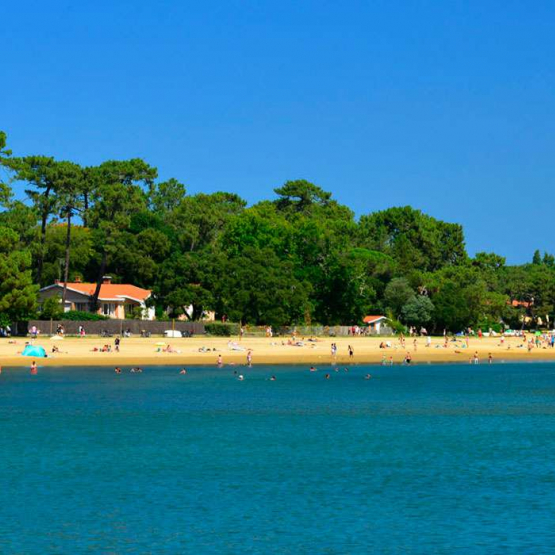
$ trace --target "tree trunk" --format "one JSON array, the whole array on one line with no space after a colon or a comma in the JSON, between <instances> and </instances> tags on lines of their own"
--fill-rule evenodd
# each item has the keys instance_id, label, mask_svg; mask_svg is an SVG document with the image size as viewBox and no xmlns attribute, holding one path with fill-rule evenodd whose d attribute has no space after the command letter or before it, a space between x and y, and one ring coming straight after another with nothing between
<instances>
[{"instance_id":1,"label":"tree trunk","mask_svg":"<svg viewBox=\"0 0 555 555\"><path fill-rule=\"evenodd\" d=\"M99 272L97 279L97 283L93 297L91 301L91 310L94 311L98 310L98 299L100 292L101 287L106 268L107 262L107 251L104 249L102 256Z\"/></svg>"},{"instance_id":2,"label":"tree trunk","mask_svg":"<svg viewBox=\"0 0 555 555\"><path fill-rule=\"evenodd\" d=\"M71 210L69 210L67 216L67 230L66 234L65 257L64 280L62 299L62 307L65 312L65 305L67 290L67 284L69 276L70 251L71 229Z\"/></svg>"},{"instance_id":3,"label":"tree trunk","mask_svg":"<svg viewBox=\"0 0 555 555\"><path fill-rule=\"evenodd\" d=\"M44 193L44 207L41 214L41 231L40 246L39 255L37 263L37 283L41 286L42 273L43 269L44 257L44 252L46 237L46 232L48 217L50 215L50 211L48 205L48 200L51 189L49 186Z\"/></svg>"},{"instance_id":4,"label":"tree trunk","mask_svg":"<svg viewBox=\"0 0 555 555\"><path fill-rule=\"evenodd\" d=\"M89 195L87 191L86 192L85 190L83 199L84 201L83 217L82 218L84 228L88 227L88 222L87 218L89 206Z\"/></svg>"}]
</instances>

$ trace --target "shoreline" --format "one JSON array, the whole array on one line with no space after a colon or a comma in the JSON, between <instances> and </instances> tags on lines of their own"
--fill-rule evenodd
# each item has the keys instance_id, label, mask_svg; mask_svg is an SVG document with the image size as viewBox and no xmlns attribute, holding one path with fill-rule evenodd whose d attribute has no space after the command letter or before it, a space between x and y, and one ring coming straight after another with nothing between
<instances>
[{"instance_id":1,"label":"shoreline","mask_svg":"<svg viewBox=\"0 0 555 555\"><path fill-rule=\"evenodd\" d=\"M535 348L528 352L521 338L506 338L504 345L500 345L500 338L471 338L468 347L463 347L464 341L450 342L447 348L443 347L443 337L433 337L431 347L425 347L425 338L416 338L416 351L413 338L407 338L405 348L401 347L398 339L367 337L318 338L312 342L305 341L302 346L287 345L288 338L246 338L199 337L162 340L158 338L121 338L121 352L101 352L93 350L106 345L114 346L114 338L87 337L83 338L72 337L57 341L49 337L43 337L29 343L45 348L49 358L24 357L20 353L28 340L21 338L0 340L0 367L29 367L34 359L40 366L65 367L94 366L111 367L126 366L216 366L219 354L223 360L223 366L234 365L246 365L247 350L252 351L252 365L319 365L380 364L384 356L388 366L390 357L395 365L401 363L408 352L411 356L413 365L435 363L469 363L469 359L477 352L481 364L487 364L490 352L494 362L514 362L555 361L555 348ZM338 353L335 357L331 355L331 343L337 344ZM378 346L383 341L391 342L392 347L383 349ZM351 359L348 355L348 345L353 347L354 355ZM161 352L167 345L171 345L173 352ZM59 349L60 353L51 353L53 345ZM208 351L199 352L203 347Z\"/></svg>"}]
</instances>

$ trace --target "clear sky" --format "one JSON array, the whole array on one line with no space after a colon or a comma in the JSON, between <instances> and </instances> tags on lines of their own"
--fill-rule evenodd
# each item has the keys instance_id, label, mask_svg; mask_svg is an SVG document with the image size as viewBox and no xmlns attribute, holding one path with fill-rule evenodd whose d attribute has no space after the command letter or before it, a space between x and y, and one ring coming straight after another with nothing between
<instances>
[{"instance_id":1,"label":"clear sky","mask_svg":"<svg viewBox=\"0 0 555 555\"><path fill-rule=\"evenodd\" d=\"M531 259L534 248L555 252L552 232L555 130L554 20L555 4L552 0L518 1L274 0L266 1L91 0L44 2L5 2L0 12L0 125L16 155L40 153L88 164L139 156L158 167L161 178L175 177L185 183L190 193L224 190L238 193L252 203L273 196L272 189L291 179L304 178L316 183L360 214L397 205L412 205L436 217L464 224L469 252L496 251L514 264Z\"/></svg>"}]
</instances>

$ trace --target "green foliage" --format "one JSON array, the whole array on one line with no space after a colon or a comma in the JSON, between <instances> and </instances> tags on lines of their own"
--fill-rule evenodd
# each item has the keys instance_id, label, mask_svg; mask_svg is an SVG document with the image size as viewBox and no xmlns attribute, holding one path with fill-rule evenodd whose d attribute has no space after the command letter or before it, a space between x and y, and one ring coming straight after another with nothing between
<instances>
[{"instance_id":1,"label":"green foliage","mask_svg":"<svg viewBox=\"0 0 555 555\"><path fill-rule=\"evenodd\" d=\"M46 156L13 157L6 147L6 135L0 131L0 163L7 178L0 188L0 319L19 319L34 315L38 285L49 285L56 279L73 281L77 276L99 286L103 274L110 273L116 282L129 283L153 290L152 302L159 320L181 316L201 321L208 311L246 324L282 326L321 324L325 326L359 323L366 314L387 313L398 331L409 325L424 325L432 331L457 331L479 323L540 326L555 319L555 256L536 251L531 264L508 267L504 258L494 253L478 253L471 260L466 253L462 226L438 220L410 207L396 207L355 218L351 209L338 203L329 192L306 180L292 180L275 189L276 197L250 206L236 194L223 192L188 195L184 185L174 178L157 183L157 170L141 159L104 162L98 166L85 168ZM77 318L104 319L96 314L82 313Z\"/></svg>"},{"instance_id":2,"label":"green foliage","mask_svg":"<svg viewBox=\"0 0 555 555\"><path fill-rule=\"evenodd\" d=\"M406 278L395 278L390 281L385 290L384 295L384 302L386 306L396 318L400 317L403 307L416 295Z\"/></svg>"},{"instance_id":3,"label":"green foliage","mask_svg":"<svg viewBox=\"0 0 555 555\"><path fill-rule=\"evenodd\" d=\"M63 308L60 302L61 298L59 296L47 297L42 304L39 315L41 320L58 320L62 318L64 314Z\"/></svg>"},{"instance_id":4,"label":"green foliage","mask_svg":"<svg viewBox=\"0 0 555 555\"><path fill-rule=\"evenodd\" d=\"M99 321L108 320L109 317L100 314L82 311L77 311L71 310L64 313L63 316L63 320L80 321Z\"/></svg>"},{"instance_id":5,"label":"green foliage","mask_svg":"<svg viewBox=\"0 0 555 555\"><path fill-rule=\"evenodd\" d=\"M395 207L366 216L362 216L360 220L359 233L361 244L368 248L390 254L396 258L401 269L406 272L415 269L433 271L447 265L455 265L464 262L467 257L465 249L463 232L461 225L442 222L409 207Z\"/></svg>"},{"instance_id":6,"label":"green foliage","mask_svg":"<svg viewBox=\"0 0 555 555\"><path fill-rule=\"evenodd\" d=\"M206 323L204 326L206 333L213 336L221 336L228 337L240 334L239 333L239 324L229 323L212 322L210 323Z\"/></svg>"},{"instance_id":7,"label":"green foliage","mask_svg":"<svg viewBox=\"0 0 555 555\"><path fill-rule=\"evenodd\" d=\"M290 323L305 322L305 315L310 309L309 291L311 285L294 278L292 263L280 260L274 252L269 249L261 249L247 248L241 257L230 258L225 265L225 279L218 283L216 300L217 312L228 316L231 320L262 325L270 324L276 327Z\"/></svg>"},{"instance_id":8,"label":"green foliage","mask_svg":"<svg viewBox=\"0 0 555 555\"><path fill-rule=\"evenodd\" d=\"M430 299L426 296L418 295L409 299L402 309L401 313L403 322L409 325L417 326L417 327L425 325L431 322L434 311L434 306Z\"/></svg>"},{"instance_id":9,"label":"green foliage","mask_svg":"<svg viewBox=\"0 0 555 555\"><path fill-rule=\"evenodd\" d=\"M31 255L29 251L19 248L19 238L16 232L6 227L0 227L0 313L5 321L14 322L25 320L33 316L37 307L37 297L38 287L33 284L31 272Z\"/></svg>"}]
</instances>

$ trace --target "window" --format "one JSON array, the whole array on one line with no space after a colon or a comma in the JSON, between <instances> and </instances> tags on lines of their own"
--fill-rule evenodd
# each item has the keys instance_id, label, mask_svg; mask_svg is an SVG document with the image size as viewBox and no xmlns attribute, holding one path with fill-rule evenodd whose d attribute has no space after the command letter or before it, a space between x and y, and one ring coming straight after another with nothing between
<instances>
[{"instance_id":1,"label":"window","mask_svg":"<svg viewBox=\"0 0 555 555\"><path fill-rule=\"evenodd\" d=\"M115 303L103 303L102 306L102 313L106 316L113 316L115 313Z\"/></svg>"},{"instance_id":2,"label":"window","mask_svg":"<svg viewBox=\"0 0 555 555\"><path fill-rule=\"evenodd\" d=\"M75 303L75 310L78 311L82 311L86 312L89 310L89 306L88 303Z\"/></svg>"}]
</instances>

